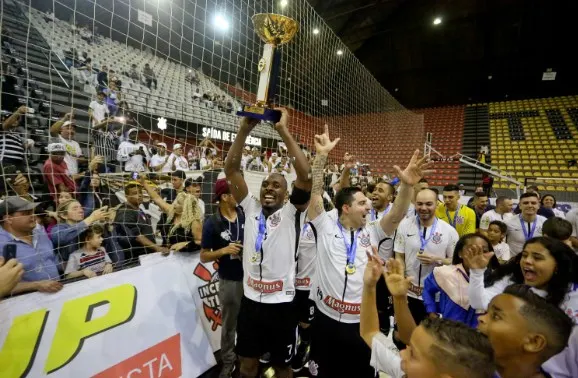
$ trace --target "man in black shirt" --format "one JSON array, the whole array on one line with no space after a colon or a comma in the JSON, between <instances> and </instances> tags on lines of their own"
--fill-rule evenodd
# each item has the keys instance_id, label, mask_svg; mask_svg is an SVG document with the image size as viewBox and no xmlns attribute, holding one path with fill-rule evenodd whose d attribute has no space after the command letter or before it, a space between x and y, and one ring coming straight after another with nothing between
<instances>
[{"instance_id":1,"label":"man in black shirt","mask_svg":"<svg viewBox=\"0 0 578 378\"><path fill-rule=\"evenodd\" d=\"M171 181L173 188L166 188L162 189L160 195L166 202L170 204L174 201L178 194L180 192L184 190L184 183L187 177L185 172L181 170L177 170L170 173L171 177L172 175Z\"/></svg>"},{"instance_id":2,"label":"man in black shirt","mask_svg":"<svg viewBox=\"0 0 578 378\"><path fill-rule=\"evenodd\" d=\"M143 201L142 187L138 184L132 183L125 186L125 193L127 202L121 205L117 211L116 216L114 221L117 233L120 235L119 242L125 253L125 258L129 261L149 252L158 252L167 253L170 251L165 247L160 246L155 243L155 238L151 223L150 216L146 214L139 208Z\"/></svg>"},{"instance_id":3,"label":"man in black shirt","mask_svg":"<svg viewBox=\"0 0 578 378\"><path fill-rule=\"evenodd\" d=\"M219 296L222 318L221 351L223 366L219 378L229 378L234 369L236 358L234 350L237 318L243 295L243 272L241 256L244 232L244 215L231 194L225 179L216 180L214 201L218 203L218 211L204 222L203 227L201 257L201 262L219 261L218 271L219 277Z\"/></svg>"}]
</instances>

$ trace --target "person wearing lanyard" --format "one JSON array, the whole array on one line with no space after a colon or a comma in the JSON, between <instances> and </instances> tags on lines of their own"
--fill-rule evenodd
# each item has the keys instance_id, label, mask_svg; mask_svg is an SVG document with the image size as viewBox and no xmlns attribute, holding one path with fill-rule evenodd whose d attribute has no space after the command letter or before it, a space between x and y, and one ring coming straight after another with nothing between
<instances>
[{"instance_id":1,"label":"person wearing lanyard","mask_svg":"<svg viewBox=\"0 0 578 378\"><path fill-rule=\"evenodd\" d=\"M412 218L406 218L399 224L394 243L395 258L402 264L406 277L412 277L408 298L411 311L417 324L427 316L423 302L422 294L425 278L432 272L435 266L450 264L454 249L459 237L457 232L452 226L436 217L437 194L429 189L424 189L416 195L416 208L418 215ZM403 347L394 334L394 340L400 349Z\"/></svg>"},{"instance_id":2,"label":"person wearing lanyard","mask_svg":"<svg viewBox=\"0 0 578 378\"><path fill-rule=\"evenodd\" d=\"M505 222L507 226L506 240L510 248L511 258L522 252L523 246L527 240L538 236L542 236L542 226L546 218L537 214L540 205L538 195L532 192L528 192L521 195L519 203L519 207L522 212L518 215L510 218Z\"/></svg>"},{"instance_id":3,"label":"person wearing lanyard","mask_svg":"<svg viewBox=\"0 0 578 378\"><path fill-rule=\"evenodd\" d=\"M370 354L359 334L360 311L364 272L368 259L367 254L373 254L377 247L372 241L392 237L398 224L404 217L413 192L412 188L426 172L426 158L418 159L419 151L416 151L406 169L402 170L396 166L397 174L401 181L399 193L390 211L378 221L369 221L370 212L369 201L357 187L342 188L336 195L335 200L338 216L337 220L324 211L322 199L323 187L323 171L329 154L339 140L330 141L327 125L324 134L315 136L316 155L312 170L313 184L310 206L307 211L308 218L317 235L317 246L316 275L311 291L317 307L312 326L311 357L309 364L310 373L317 377L351 377L362 378L375 376L375 370L369 366Z\"/></svg>"},{"instance_id":4,"label":"person wearing lanyard","mask_svg":"<svg viewBox=\"0 0 578 378\"><path fill-rule=\"evenodd\" d=\"M476 232L476 216L474 211L470 207L459 205L459 186L451 184L445 186L443 189L443 197L444 203L439 205L436 211L436 217L452 226L458 233L460 237L469 234Z\"/></svg>"},{"instance_id":5,"label":"person wearing lanyard","mask_svg":"<svg viewBox=\"0 0 578 378\"><path fill-rule=\"evenodd\" d=\"M239 356L241 377L256 377L258 373L259 357L266 353L270 353L270 360L278 377L292 377L290 364L297 342L296 338L297 318L294 307L296 259L299 231L303 225L310 194L309 162L288 130L288 111L280 108L282 115L275 128L283 140L293 161L296 177L289 201L285 204L288 183L283 175L274 172L264 179L261 185L259 199L251 194L241 172L242 151L246 140L252 130L259 121L242 117L237 135L228 153L225 164L225 173L232 196L245 212L245 225L242 260L243 264L243 285L244 295L241 301L237 325L237 340L236 351Z\"/></svg>"}]
</instances>

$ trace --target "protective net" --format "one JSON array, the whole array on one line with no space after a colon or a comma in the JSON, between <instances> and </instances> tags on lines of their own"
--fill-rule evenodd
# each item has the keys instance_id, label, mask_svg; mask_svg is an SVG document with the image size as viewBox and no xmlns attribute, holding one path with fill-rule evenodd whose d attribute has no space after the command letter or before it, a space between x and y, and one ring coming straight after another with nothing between
<instances>
[{"instance_id":1,"label":"protective net","mask_svg":"<svg viewBox=\"0 0 578 378\"><path fill-rule=\"evenodd\" d=\"M93 213L103 205L110 209L124 206L126 186L135 183L135 172L155 172L148 180L168 203L176 198L173 185L181 185L197 196L201 218L213 214L214 183L221 172L226 153L236 135L239 120L235 113L241 105L254 103L258 80L257 67L265 45L256 34L250 17L257 13L279 13L297 20L300 29L292 41L281 47L282 60L276 104L289 108L291 132L306 151L312 151L314 135L327 123L332 137L342 138L330 159L339 166L345 151L355 155L359 177L391 175L393 164L403 164L424 141L423 117L407 110L379 84L304 0L290 0L286 6L270 1L201 1L99 0L25 1L5 0L1 4L2 46L2 99L3 129L0 146L2 188L7 195L17 195L40 204L38 222L47 228L55 253L53 262L61 275L71 254L82 246L79 223L88 217L91 224L104 223L105 247L119 253L108 252L116 269L137 263L138 253L128 253L123 235L117 235L118 214L108 211ZM269 124L259 124L246 142L249 160L244 177L256 192L265 171L286 170L290 176L291 168L278 135ZM153 219L153 225L172 222L163 217L163 208L150 201L145 189L141 210ZM24 263L30 279L48 279L53 271L32 260ZM155 230L155 243L167 245L165 231ZM186 177L170 177L170 171L186 170ZM79 233L65 233L68 228L79 228ZM80 203L66 202L75 197Z\"/></svg>"}]
</instances>

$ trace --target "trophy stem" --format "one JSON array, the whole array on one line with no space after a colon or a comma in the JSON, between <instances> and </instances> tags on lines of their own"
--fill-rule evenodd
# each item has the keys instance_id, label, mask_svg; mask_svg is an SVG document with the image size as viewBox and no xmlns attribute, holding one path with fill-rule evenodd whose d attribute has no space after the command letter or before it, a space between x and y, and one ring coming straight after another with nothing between
<instances>
[{"instance_id":1,"label":"trophy stem","mask_svg":"<svg viewBox=\"0 0 578 378\"><path fill-rule=\"evenodd\" d=\"M265 106L271 103L276 95L276 91L278 82L278 78L280 70L280 50L274 44L268 43L264 45L263 56L259 63L260 73L258 89L256 98L257 100L257 104L261 106Z\"/></svg>"}]
</instances>

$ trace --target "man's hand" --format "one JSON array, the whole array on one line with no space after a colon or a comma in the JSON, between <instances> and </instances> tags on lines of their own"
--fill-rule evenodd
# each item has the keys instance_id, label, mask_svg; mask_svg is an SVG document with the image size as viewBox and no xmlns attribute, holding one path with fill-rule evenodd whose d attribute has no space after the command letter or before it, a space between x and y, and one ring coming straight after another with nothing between
<instances>
[{"instance_id":1,"label":"man's hand","mask_svg":"<svg viewBox=\"0 0 578 378\"><path fill-rule=\"evenodd\" d=\"M413 155L409 163L406 168L402 171L399 166L395 165L394 167L400 180L404 183L408 185L412 186L418 183L421 178L428 174L435 172L434 170L427 170L431 165L431 163L427 161L428 157L426 155L419 159L419 150L416 150Z\"/></svg>"},{"instance_id":2,"label":"man's hand","mask_svg":"<svg viewBox=\"0 0 578 378\"><path fill-rule=\"evenodd\" d=\"M397 297L406 297L409 290L410 284L413 277L408 277L404 278L404 273L402 265L398 260L394 259L389 259L386 264L385 277L387 286L392 296Z\"/></svg>"},{"instance_id":3,"label":"man's hand","mask_svg":"<svg viewBox=\"0 0 578 378\"><path fill-rule=\"evenodd\" d=\"M329 125L325 124L324 129L324 133L320 135L315 135L315 143L316 153L321 154L328 155L329 153L336 145L340 140L340 138L337 138L332 141L330 139L328 130L328 126Z\"/></svg>"},{"instance_id":4,"label":"man's hand","mask_svg":"<svg viewBox=\"0 0 578 378\"><path fill-rule=\"evenodd\" d=\"M21 173L18 171L15 179L12 185L13 188L17 195L23 195L28 193L29 185L28 179Z\"/></svg>"},{"instance_id":5,"label":"man's hand","mask_svg":"<svg viewBox=\"0 0 578 378\"><path fill-rule=\"evenodd\" d=\"M351 169L355 167L354 157L355 156L346 152L343 159L344 163L344 169Z\"/></svg>"},{"instance_id":6,"label":"man's hand","mask_svg":"<svg viewBox=\"0 0 578 378\"><path fill-rule=\"evenodd\" d=\"M23 114L27 113L28 109L28 107L24 105L22 106L20 106L16 111L17 113L22 114Z\"/></svg>"},{"instance_id":7,"label":"man's hand","mask_svg":"<svg viewBox=\"0 0 578 378\"><path fill-rule=\"evenodd\" d=\"M156 251L161 253L164 257L165 256L170 254L170 250L166 247L161 246L157 246L155 249Z\"/></svg>"},{"instance_id":8,"label":"man's hand","mask_svg":"<svg viewBox=\"0 0 578 378\"><path fill-rule=\"evenodd\" d=\"M181 242L171 245L170 250L175 251L179 251L186 247L186 246L190 244L190 242L186 241L182 242Z\"/></svg>"},{"instance_id":9,"label":"man's hand","mask_svg":"<svg viewBox=\"0 0 578 378\"><path fill-rule=\"evenodd\" d=\"M4 258L0 256L0 298L10 294L14 288L20 280L24 272L23 265L15 259L11 259L7 262L5 262Z\"/></svg>"},{"instance_id":10,"label":"man's hand","mask_svg":"<svg viewBox=\"0 0 578 378\"><path fill-rule=\"evenodd\" d=\"M97 170L98 166L98 164L103 164L104 162L104 157L100 155L96 155L90 162L89 165L89 170L91 173L96 170Z\"/></svg>"},{"instance_id":11,"label":"man's hand","mask_svg":"<svg viewBox=\"0 0 578 378\"><path fill-rule=\"evenodd\" d=\"M240 129L245 131L248 132L252 131L253 129L260 121L257 119L250 118L246 117L242 117L240 123Z\"/></svg>"},{"instance_id":12,"label":"man's hand","mask_svg":"<svg viewBox=\"0 0 578 378\"><path fill-rule=\"evenodd\" d=\"M469 245L464 248L462 255L465 264L463 265L468 265L470 269L485 269L488 265L490 260L494 254L494 252L484 252L480 246L476 245Z\"/></svg>"},{"instance_id":13,"label":"man's hand","mask_svg":"<svg viewBox=\"0 0 578 378\"><path fill-rule=\"evenodd\" d=\"M222 253L223 253L227 255L238 255L241 250L243 247L243 245L242 244L233 242L234 243L231 243L227 246L221 249Z\"/></svg>"},{"instance_id":14,"label":"man's hand","mask_svg":"<svg viewBox=\"0 0 578 378\"><path fill-rule=\"evenodd\" d=\"M430 265L435 263L439 263L440 258L433 255L422 253L418 253L417 258L420 262L421 264L426 265Z\"/></svg>"},{"instance_id":15,"label":"man's hand","mask_svg":"<svg viewBox=\"0 0 578 378\"><path fill-rule=\"evenodd\" d=\"M82 270L83 275L88 278L96 277L97 275L96 273L91 270L87 268Z\"/></svg>"},{"instance_id":16,"label":"man's hand","mask_svg":"<svg viewBox=\"0 0 578 378\"><path fill-rule=\"evenodd\" d=\"M94 210L89 217L88 217L83 221L89 226L93 223L99 221L105 221L109 216L108 208L105 205L105 207L98 209Z\"/></svg>"},{"instance_id":17,"label":"man's hand","mask_svg":"<svg viewBox=\"0 0 578 378\"><path fill-rule=\"evenodd\" d=\"M71 112L65 114L63 118L65 120L69 120L73 119L74 115L74 114L71 110Z\"/></svg>"},{"instance_id":18,"label":"man's hand","mask_svg":"<svg viewBox=\"0 0 578 378\"><path fill-rule=\"evenodd\" d=\"M373 254L366 252L368 259L365 272L363 277L364 285L368 287L375 287L381 276L384 272L383 262L377 253L377 248L373 247Z\"/></svg>"},{"instance_id":19,"label":"man's hand","mask_svg":"<svg viewBox=\"0 0 578 378\"><path fill-rule=\"evenodd\" d=\"M47 280L43 280L45 281L37 281L36 284L37 291L47 293L54 293L59 291L63 288L63 284L57 281Z\"/></svg>"},{"instance_id":20,"label":"man's hand","mask_svg":"<svg viewBox=\"0 0 578 378\"><path fill-rule=\"evenodd\" d=\"M103 275L112 273L113 271L113 265L109 263L107 263L104 268L102 273Z\"/></svg>"},{"instance_id":21,"label":"man's hand","mask_svg":"<svg viewBox=\"0 0 578 378\"><path fill-rule=\"evenodd\" d=\"M281 116L280 121L275 124L275 128L277 132L280 132L287 129L288 127L288 120L289 116L288 111L284 108L283 108L278 107L274 109L281 112Z\"/></svg>"}]
</instances>

